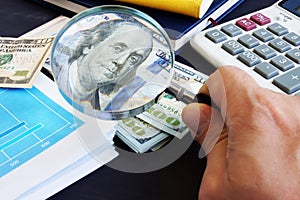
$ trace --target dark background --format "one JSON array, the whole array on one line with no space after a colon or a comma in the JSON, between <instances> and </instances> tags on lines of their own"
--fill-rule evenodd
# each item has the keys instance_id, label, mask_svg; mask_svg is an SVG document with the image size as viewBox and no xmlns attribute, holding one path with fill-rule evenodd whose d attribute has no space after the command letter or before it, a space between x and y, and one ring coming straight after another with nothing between
<instances>
[{"instance_id":1,"label":"dark background","mask_svg":"<svg viewBox=\"0 0 300 200\"><path fill-rule=\"evenodd\" d=\"M206 166L206 159L198 159L199 145L193 142L184 154L174 162L165 168L153 172L138 174L121 172L113 169L107 166L103 166L89 175L73 184L50 198L51 200L66 199L79 199L118 200L152 199L175 200L180 199L189 200L193 200L197 198L202 176ZM62 14L28 0L0 0L1 4L0 13L0 37L17 37L35 28ZM203 66L210 66L187 44L181 49L180 53L177 57L177 60L190 63L197 69L208 75L216 69ZM220 22L224 22L271 5L277 1L271 0L256 1L250 0L246 0ZM116 141L116 144L122 145L121 141Z\"/></svg>"}]
</instances>

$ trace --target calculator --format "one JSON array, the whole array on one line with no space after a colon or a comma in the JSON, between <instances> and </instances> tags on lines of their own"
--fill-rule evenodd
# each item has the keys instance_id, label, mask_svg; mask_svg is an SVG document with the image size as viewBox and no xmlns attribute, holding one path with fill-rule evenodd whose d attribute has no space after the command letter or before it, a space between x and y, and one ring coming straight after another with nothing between
<instances>
[{"instance_id":1,"label":"calculator","mask_svg":"<svg viewBox=\"0 0 300 200\"><path fill-rule=\"evenodd\" d=\"M252 76L261 86L275 91L285 93L289 95L295 95L300 96L300 0L283 0L277 2L271 6L266 8L235 19L220 25L211 28L196 34L190 41L192 47L203 57L216 67L227 65L233 65L242 69Z\"/></svg>"}]
</instances>

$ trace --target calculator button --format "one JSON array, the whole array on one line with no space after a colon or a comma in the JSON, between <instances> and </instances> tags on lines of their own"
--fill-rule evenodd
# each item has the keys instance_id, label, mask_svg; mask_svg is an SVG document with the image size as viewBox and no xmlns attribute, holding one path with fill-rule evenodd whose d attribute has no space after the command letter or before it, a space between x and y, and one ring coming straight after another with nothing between
<instances>
[{"instance_id":1,"label":"calculator button","mask_svg":"<svg viewBox=\"0 0 300 200\"><path fill-rule=\"evenodd\" d=\"M263 25L267 24L271 22L270 18L269 18L264 15L260 13L258 13L256 14L251 16L250 19L260 25Z\"/></svg>"},{"instance_id":2,"label":"calculator button","mask_svg":"<svg viewBox=\"0 0 300 200\"><path fill-rule=\"evenodd\" d=\"M224 26L220 29L223 31L223 32L232 37L236 36L240 34L242 34L242 30L240 28L233 24L229 24Z\"/></svg>"},{"instance_id":3,"label":"calculator button","mask_svg":"<svg viewBox=\"0 0 300 200\"><path fill-rule=\"evenodd\" d=\"M287 33L288 33L288 29L278 23L274 23L267 27L267 29L278 36L281 36Z\"/></svg>"},{"instance_id":4,"label":"calculator button","mask_svg":"<svg viewBox=\"0 0 300 200\"><path fill-rule=\"evenodd\" d=\"M287 93L290 94L300 89L300 68L296 68L287 73L282 75L275 79L274 78L273 84L274 84Z\"/></svg>"},{"instance_id":5,"label":"calculator button","mask_svg":"<svg viewBox=\"0 0 300 200\"><path fill-rule=\"evenodd\" d=\"M300 50L298 49L293 49L289 51L288 51L286 55L286 56L295 62L299 64L300 64Z\"/></svg>"},{"instance_id":6,"label":"calculator button","mask_svg":"<svg viewBox=\"0 0 300 200\"><path fill-rule=\"evenodd\" d=\"M243 29L243 30L248 31L252 30L256 28L256 24L252 21L246 18L243 18L239 20L236 22L236 25Z\"/></svg>"},{"instance_id":7,"label":"calculator button","mask_svg":"<svg viewBox=\"0 0 300 200\"><path fill-rule=\"evenodd\" d=\"M282 38L291 44L295 46L296 46L300 45L300 36L293 32L291 32L289 33Z\"/></svg>"},{"instance_id":8,"label":"calculator button","mask_svg":"<svg viewBox=\"0 0 300 200\"><path fill-rule=\"evenodd\" d=\"M254 52L260 56L261 57L265 59L269 59L275 56L276 56L276 54L275 50L268 46L264 44L263 44L259 46L254 49Z\"/></svg>"},{"instance_id":9,"label":"calculator button","mask_svg":"<svg viewBox=\"0 0 300 200\"><path fill-rule=\"evenodd\" d=\"M259 29L253 32L253 35L260 40L264 42L270 41L270 40L274 39L274 35L270 32L263 28Z\"/></svg>"},{"instance_id":10,"label":"calculator button","mask_svg":"<svg viewBox=\"0 0 300 200\"><path fill-rule=\"evenodd\" d=\"M270 63L277 67L279 69L283 71L286 71L294 67L294 63L287 58L281 55L280 55L276 57L271 60Z\"/></svg>"},{"instance_id":11,"label":"calculator button","mask_svg":"<svg viewBox=\"0 0 300 200\"><path fill-rule=\"evenodd\" d=\"M228 52L233 55L237 55L239 53L243 52L244 50L243 46L236 41L234 40L228 40L230 41L226 41L222 46L222 48L226 50Z\"/></svg>"},{"instance_id":12,"label":"calculator button","mask_svg":"<svg viewBox=\"0 0 300 200\"><path fill-rule=\"evenodd\" d=\"M273 47L276 50L282 53L283 52L284 52L290 49L292 47L289 44L280 38L277 38L273 40L269 43L269 46Z\"/></svg>"},{"instance_id":13,"label":"calculator button","mask_svg":"<svg viewBox=\"0 0 300 200\"><path fill-rule=\"evenodd\" d=\"M252 36L248 34L244 35L238 38L238 42L240 42L240 43L248 48L252 48L258 45L259 45L259 41L255 38Z\"/></svg>"},{"instance_id":14,"label":"calculator button","mask_svg":"<svg viewBox=\"0 0 300 200\"><path fill-rule=\"evenodd\" d=\"M248 50L244 52L239 54L238 57L238 59L249 67L253 66L261 62L260 58L254 53Z\"/></svg>"},{"instance_id":15,"label":"calculator button","mask_svg":"<svg viewBox=\"0 0 300 200\"><path fill-rule=\"evenodd\" d=\"M227 39L225 35L226 34L224 34L218 30L217 29L213 29L215 30L212 30L206 33L205 36L215 43L218 43L223 41Z\"/></svg>"},{"instance_id":16,"label":"calculator button","mask_svg":"<svg viewBox=\"0 0 300 200\"><path fill-rule=\"evenodd\" d=\"M295 96L300 96L300 92L296 92L298 93L295 93Z\"/></svg>"},{"instance_id":17,"label":"calculator button","mask_svg":"<svg viewBox=\"0 0 300 200\"><path fill-rule=\"evenodd\" d=\"M268 62L264 62L262 63L261 63L257 65L256 65L254 70L262 76L267 79L269 79L273 77L278 75L279 74L279 70L275 67L269 63Z\"/></svg>"}]
</instances>

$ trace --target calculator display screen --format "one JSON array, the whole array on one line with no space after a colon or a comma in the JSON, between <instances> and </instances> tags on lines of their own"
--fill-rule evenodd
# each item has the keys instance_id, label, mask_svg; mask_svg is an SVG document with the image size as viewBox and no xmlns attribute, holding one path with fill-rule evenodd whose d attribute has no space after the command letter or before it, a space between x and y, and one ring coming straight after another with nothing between
<instances>
[{"instance_id":1,"label":"calculator display screen","mask_svg":"<svg viewBox=\"0 0 300 200\"><path fill-rule=\"evenodd\" d=\"M283 8L299 17L300 17L300 4L299 0L284 0L280 2L279 5L279 6L283 7Z\"/></svg>"}]
</instances>

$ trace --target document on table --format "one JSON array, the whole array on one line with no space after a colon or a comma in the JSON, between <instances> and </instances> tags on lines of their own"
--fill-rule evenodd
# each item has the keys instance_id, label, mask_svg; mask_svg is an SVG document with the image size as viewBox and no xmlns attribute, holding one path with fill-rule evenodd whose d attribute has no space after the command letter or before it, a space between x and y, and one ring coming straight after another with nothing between
<instances>
[{"instance_id":1,"label":"document on table","mask_svg":"<svg viewBox=\"0 0 300 200\"><path fill-rule=\"evenodd\" d=\"M32 89L0 89L0 177L1 199L44 199L54 194L108 162L117 156L117 153L112 145L112 137L108 134L116 122L98 120L85 115L77 111L63 99L57 88L56 84L40 72ZM86 146L89 140L96 140L94 149ZM98 152L97 157L95 155L94 150Z\"/></svg>"}]
</instances>

